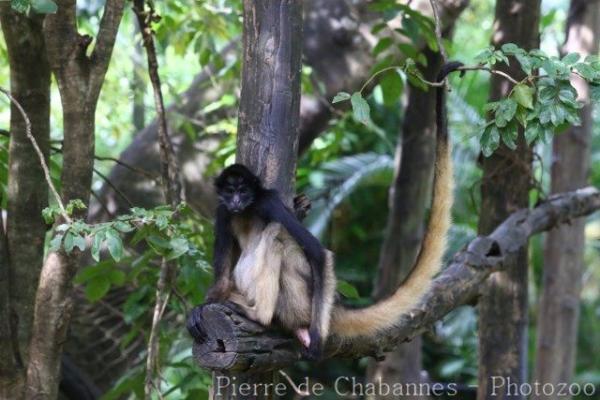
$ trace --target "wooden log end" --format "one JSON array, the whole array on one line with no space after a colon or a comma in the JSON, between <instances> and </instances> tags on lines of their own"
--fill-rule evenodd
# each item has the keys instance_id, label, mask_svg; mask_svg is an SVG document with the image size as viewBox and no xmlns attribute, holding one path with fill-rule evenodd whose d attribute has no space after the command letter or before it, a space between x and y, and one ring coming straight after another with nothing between
<instances>
[{"instance_id":1,"label":"wooden log end","mask_svg":"<svg viewBox=\"0 0 600 400\"><path fill-rule=\"evenodd\" d=\"M233 303L209 303L194 307L188 318L187 328L194 339L193 355L198 365L209 370L244 372L249 371L254 372L272 370L299 359L299 347L295 340L280 332L269 330L242 315Z\"/></svg>"}]
</instances>

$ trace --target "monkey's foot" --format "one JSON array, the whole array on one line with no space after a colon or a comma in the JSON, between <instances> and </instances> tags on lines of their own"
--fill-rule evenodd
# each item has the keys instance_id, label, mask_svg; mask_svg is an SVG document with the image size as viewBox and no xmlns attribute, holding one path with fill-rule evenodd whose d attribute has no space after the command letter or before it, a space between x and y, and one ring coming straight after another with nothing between
<instances>
[{"instance_id":1,"label":"monkey's foot","mask_svg":"<svg viewBox=\"0 0 600 400\"><path fill-rule=\"evenodd\" d=\"M308 329L304 328L296 329L295 333L297 337L303 345L305 348L309 348L311 341L311 340Z\"/></svg>"}]
</instances>

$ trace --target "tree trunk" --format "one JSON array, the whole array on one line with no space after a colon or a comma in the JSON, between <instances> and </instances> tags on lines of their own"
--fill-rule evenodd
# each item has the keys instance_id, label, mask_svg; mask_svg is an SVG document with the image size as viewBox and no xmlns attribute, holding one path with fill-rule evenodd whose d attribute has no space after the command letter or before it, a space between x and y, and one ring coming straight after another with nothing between
<instances>
[{"instance_id":1,"label":"tree trunk","mask_svg":"<svg viewBox=\"0 0 600 400\"><path fill-rule=\"evenodd\" d=\"M500 388L494 387L494 377L501 377L517 384L525 382L527 358L527 293L528 277L527 244L525 244L514 258L506 263L504 271L493 274L481 289L479 303L479 372L478 399L503 399L508 397L507 385ZM528 205L528 198L531 181L531 150L525 142L522 132L519 132L517 149L513 151L502 145L493 155L483 160L482 196L479 229L480 234L488 234L512 212ZM492 43L496 48L505 43L514 43L525 49L537 48L539 39L538 29L540 14L540 0L496 0L495 30ZM511 85L505 78L492 75L490 101L496 101L509 93ZM509 68L504 65L498 67L517 79L523 75L517 62L513 59Z\"/></svg>"},{"instance_id":2,"label":"tree trunk","mask_svg":"<svg viewBox=\"0 0 600 400\"><path fill-rule=\"evenodd\" d=\"M24 365L27 363L33 318L35 293L43 260L44 242L47 227L42 217L42 210L48 205L48 190L37 155L26 133L25 119L13 103L11 106L7 222L5 242L7 253L2 256L4 282L7 286L2 289L6 302L1 305L10 313L0 317L0 359L7 364L0 367L0 376L5 377L5 372L15 377L13 389L22 392L25 375ZM11 93L24 109L32 125L31 131L47 159L48 156L50 97L50 68L47 60L42 28L43 16L30 17L12 11L9 3L0 4L0 20L9 55ZM10 393L10 389L0 381L0 396L15 397L17 392ZM11 372L4 368L11 365L15 368Z\"/></svg>"},{"instance_id":3,"label":"tree trunk","mask_svg":"<svg viewBox=\"0 0 600 400\"><path fill-rule=\"evenodd\" d=\"M390 191L390 213L384 241L381 251L374 297L378 299L389 296L408 275L412 269L421 244L424 232L424 220L427 206L431 197L431 191L436 142L435 109L436 94L435 90L424 91L411 85L402 128L402 137L397 144L396 155L396 165L400 164ZM418 336L414 341L403 344L383 361L378 363L372 362L369 369L369 380L373 382L380 380L392 384L396 382L407 383L421 383L421 340ZM423 71L425 78L434 82L441 63L441 58L438 53L427 51L427 66ZM415 396L408 399L426 398L428 396ZM394 398L390 395L377 398Z\"/></svg>"},{"instance_id":4,"label":"tree trunk","mask_svg":"<svg viewBox=\"0 0 600 400\"><path fill-rule=\"evenodd\" d=\"M538 312L536 358L534 381L556 384L572 382L575 364L579 310L579 299L583 268L583 259L585 239L584 232L585 218L575 220L569 225L562 226L548 233L544 249L544 276L540 304ZM582 124L556 136L553 141L551 193L555 193L580 188L586 184L589 170L590 144L593 122L588 85L580 77L573 77L572 82L579 94L579 99L587 104L581 111ZM597 53L599 45L600 15L600 1L572 0L567 25L567 38L563 49L564 53L576 52L584 56ZM558 395L542 397L545 399L558 399Z\"/></svg>"},{"instance_id":5,"label":"tree trunk","mask_svg":"<svg viewBox=\"0 0 600 400\"><path fill-rule=\"evenodd\" d=\"M244 40L242 84L239 115L237 149L237 161L243 163L259 176L268 187L278 189L287 202L291 202L293 196L298 143L302 46L302 4L296 0L280 0L265 2L256 2L252 0L244 0ZM275 397L272 390L266 390L264 385L273 381L272 373L255 374L215 373L213 381L214 399L266 399ZM241 383L248 383L259 390L249 395L239 389ZM226 381L237 385L222 385Z\"/></svg>"},{"instance_id":6,"label":"tree trunk","mask_svg":"<svg viewBox=\"0 0 600 400\"><path fill-rule=\"evenodd\" d=\"M58 13L45 16L44 33L50 65L58 83L63 109L64 139L63 143L62 198L65 203L78 198L88 205L93 170L95 111L100 91L109 62L124 7L124 0L107 0L101 22L95 47L89 57L86 50L93 38L78 34L76 24L76 4L74 0L58 0ZM76 251L68 255L61 250L49 254L43 266L36 295L33 327L27 375L27 385L26 398L45 399L55 399L57 395L62 352L73 306L71 289L80 254ZM87 213L79 209L73 217L85 218Z\"/></svg>"}]
</instances>

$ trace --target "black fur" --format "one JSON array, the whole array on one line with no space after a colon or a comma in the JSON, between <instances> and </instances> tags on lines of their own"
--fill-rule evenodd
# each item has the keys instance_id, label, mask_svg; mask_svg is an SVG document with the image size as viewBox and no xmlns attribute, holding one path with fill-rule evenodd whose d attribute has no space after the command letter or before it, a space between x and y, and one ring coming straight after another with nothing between
<instances>
[{"instance_id":1,"label":"black fur","mask_svg":"<svg viewBox=\"0 0 600 400\"><path fill-rule=\"evenodd\" d=\"M235 240L231 226L232 214L238 214L247 217L258 216L267 223L274 222L280 223L288 232L302 249L311 267L312 277L312 304L311 323L309 329L311 344L304 354L309 358L315 359L319 358L322 352L323 342L319 324L321 317L324 292L325 250L321 244L299 221L296 216L282 201L277 191L264 188L261 183L259 178L244 166L239 163L226 168L216 179L215 184L219 200L215 229L214 266L216 283L222 279L223 274L231 272L224 267L225 261L231 252L231 247ZM240 191L246 194L246 198L241 197ZM235 200L236 204L228 204Z\"/></svg>"},{"instance_id":2,"label":"black fur","mask_svg":"<svg viewBox=\"0 0 600 400\"><path fill-rule=\"evenodd\" d=\"M446 93L446 89L445 84L437 88L436 115L436 120L438 141L447 142L448 136L447 118L445 97ZM448 75L465 65L461 62L453 61L443 65L438 74L436 80L439 83L443 82ZM461 71L461 77L465 72Z\"/></svg>"}]
</instances>

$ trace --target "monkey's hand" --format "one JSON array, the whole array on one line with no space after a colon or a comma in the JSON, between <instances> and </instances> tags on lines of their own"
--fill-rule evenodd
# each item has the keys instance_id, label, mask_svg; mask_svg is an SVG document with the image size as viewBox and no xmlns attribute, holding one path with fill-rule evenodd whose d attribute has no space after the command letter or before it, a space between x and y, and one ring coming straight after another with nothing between
<instances>
[{"instance_id":1,"label":"monkey's hand","mask_svg":"<svg viewBox=\"0 0 600 400\"><path fill-rule=\"evenodd\" d=\"M307 215L311 208L311 202L309 198L303 193L299 193L301 194L296 195L294 199L294 212L298 220L303 220Z\"/></svg>"},{"instance_id":2,"label":"monkey's hand","mask_svg":"<svg viewBox=\"0 0 600 400\"><path fill-rule=\"evenodd\" d=\"M227 279L223 279L216 282L208 291L205 297L205 302L222 302L227 301L231 293L233 286L231 280Z\"/></svg>"}]
</instances>

